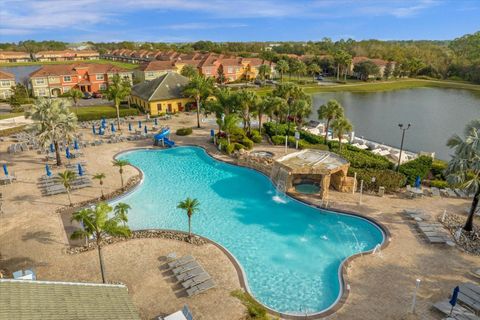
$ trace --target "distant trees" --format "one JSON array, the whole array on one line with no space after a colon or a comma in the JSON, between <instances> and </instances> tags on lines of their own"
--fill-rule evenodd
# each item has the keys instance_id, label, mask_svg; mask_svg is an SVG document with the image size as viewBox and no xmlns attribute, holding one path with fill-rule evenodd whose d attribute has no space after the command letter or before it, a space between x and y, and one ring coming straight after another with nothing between
<instances>
[{"instance_id":1,"label":"distant trees","mask_svg":"<svg viewBox=\"0 0 480 320\"><path fill-rule=\"evenodd\" d=\"M285 60L279 60L276 65L276 69L280 74L281 81L283 82L283 78L284 74L288 72L289 70L289 65L287 61Z\"/></svg>"},{"instance_id":2,"label":"distant trees","mask_svg":"<svg viewBox=\"0 0 480 320\"><path fill-rule=\"evenodd\" d=\"M380 74L380 69L376 64L369 60L367 60L356 64L353 69L354 72L360 80L367 80L371 76L378 77Z\"/></svg>"}]
</instances>

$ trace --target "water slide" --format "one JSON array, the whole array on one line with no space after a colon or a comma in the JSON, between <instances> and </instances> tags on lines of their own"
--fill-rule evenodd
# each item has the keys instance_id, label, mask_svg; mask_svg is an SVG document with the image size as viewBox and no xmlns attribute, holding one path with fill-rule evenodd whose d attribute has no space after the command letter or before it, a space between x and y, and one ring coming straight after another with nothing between
<instances>
[{"instance_id":1,"label":"water slide","mask_svg":"<svg viewBox=\"0 0 480 320\"><path fill-rule=\"evenodd\" d=\"M169 128L165 128L159 133L154 136L155 143L158 145L160 140L164 142L162 143L166 146L171 147L175 146L175 142L169 139L168 140L169 133L170 135L170 130Z\"/></svg>"}]
</instances>

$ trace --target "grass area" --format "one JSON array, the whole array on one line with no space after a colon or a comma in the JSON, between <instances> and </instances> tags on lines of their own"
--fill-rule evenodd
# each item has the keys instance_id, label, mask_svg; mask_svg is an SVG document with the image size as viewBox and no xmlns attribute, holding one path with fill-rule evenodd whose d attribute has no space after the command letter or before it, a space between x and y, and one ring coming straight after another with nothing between
<instances>
[{"instance_id":1,"label":"grass area","mask_svg":"<svg viewBox=\"0 0 480 320\"><path fill-rule=\"evenodd\" d=\"M7 119L20 116L24 115L24 113L23 112L20 112L16 113L10 113L0 114L0 120L5 119Z\"/></svg>"},{"instance_id":2,"label":"grass area","mask_svg":"<svg viewBox=\"0 0 480 320\"><path fill-rule=\"evenodd\" d=\"M0 67L5 67L24 66L45 65L56 64L60 64L83 63L89 63L106 64L110 64L127 69L134 69L138 67L140 65L136 64L128 63L108 60L102 59L97 59L99 60L77 61L59 61L37 62L29 62L7 63L0 63Z\"/></svg>"},{"instance_id":3,"label":"grass area","mask_svg":"<svg viewBox=\"0 0 480 320\"><path fill-rule=\"evenodd\" d=\"M110 118L116 118L116 108L112 106L106 105L102 105L100 106L79 107L77 116L80 121L97 120L103 117ZM131 108L125 107L120 107L120 115L121 117L133 115L137 115L139 113L138 109ZM72 112L76 113L76 107L70 107Z\"/></svg>"}]
</instances>

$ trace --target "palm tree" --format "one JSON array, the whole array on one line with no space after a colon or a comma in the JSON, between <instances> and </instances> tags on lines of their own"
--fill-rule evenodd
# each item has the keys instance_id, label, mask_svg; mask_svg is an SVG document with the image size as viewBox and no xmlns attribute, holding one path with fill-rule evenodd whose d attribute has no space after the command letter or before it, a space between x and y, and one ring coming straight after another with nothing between
<instances>
[{"instance_id":1,"label":"palm tree","mask_svg":"<svg viewBox=\"0 0 480 320\"><path fill-rule=\"evenodd\" d=\"M71 200L71 192L72 184L76 177L76 176L75 172L68 170L66 170L63 172L58 173L59 178L60 176L60 181L65 188L66 190L69 201L69 205L72 206L73 204Z\"/></svg>"},{"instance_id":2,"label":"palm tree","mask_svg":"<svg viewBox=\"0 0 480 320\"><path fill-rule=\"evenodd\" d=\"M72 221L74 220L82 224L83 228L79 229L72 233L71 238L74 239L87 239L93 236L96 242L98 251L102 282L105 283L105 275L102 251L102 243L105 237L110 236L116 236L129 237L131 233L130 229L124 225L120 225L121 219L116 215L110 218L109 215L112 211L112 207L102 201L101 203L97 204L94 209L90 208L81 210L73 214Z\"/></svg>"},{"instance_id":3,"label":"palm tree","mask_svg":"<svg viewBox=\"0 0 480 320\"><path fill-rule=\"evenodd\" d=\"M222 120L224 116L237 111L236 100L236 95L231 92L230 88L219 88L214 90L213 95L215 98L205 103L205 108L206 114L210 113L214 113L217 119L217 123L219 126L219 130L222 130L221 126Z\"/></svg>"},{"instance_id":4,"label":"palm tree","mask_svg":"<svg viewBox=\"0 0 480 320\"><path fill-rule=\"evenodd\" d=\"M106 93L107 98L109 101L113 101L116 108L117 118L117 126L121 131L120 124L120 102L130 95L131 87L130 81L127 77L122 79L118 74L115 74L112 79L111 83L109 83Z\"/></svg>"},{"instance_id":5,"label":"palm tree","mask_svg":"<svg viewBox=\"0 0 480 320\"><path fill-rule=\"evenodd\" d=\"M74 140L74 134L77 128L77 118L63 101L50 99L38 99L35 103L26 113L26 117L34 120L34 124L29 127L36 132L36 136L41 144L46 147L53 143L55 149L57 166L60 166L62 163L60 155L59 144L60 141L65 141L69 143Z\"/></svg>"},{"instance_id":6,"label":"palm tree","mask_svg":"<svg viewBox=\"0 0 480 320\"><path fill-rule=\"evenodd\" d=\"M299 127L303 124L303 119L307 118L310 114L312 110L311 104L311 100L309 99L306 100L302 99L300 100L296 100L292 105L291 109L291 113L294 117L295 124Z\"/></svg>"},{"instance_id":7,"label":"palm tree","mask_svg":"<svg viewBox=\"0 0 480 320\"><path fill-rule=\"evenodd\" d=\"M354 130L352 125L348 119L344 117L339 117L341 118L336 118L332 123L332 128L335 134L338 136L339 140L339 150L343 149L342 148L342 138L344 133Z\"/></svg>"},{"instance_id":8,"label":"palm tree","mask_svg":"<svg viewBox=\"0 0 480 320\"><path fill-rule=\"evenodd\" d=\"M274 100L272 96L268 95L260 99L256 107L256 112L255 112L258 118L258 123L260 135L262 132L262 123L263 115L267 114L267 115L271 114L272 111L275 106L274 104Z\"/></svg>"},{"instance_id":9,"label":"palm tree","mask_svg":"<svg viewBox=\"0 0 480 320\"><path fill-rule=\"evenodd\" d=\"M251 120L251 113L257 105L258 97L256 93L252 91L248 90L242 90L237 93L237 103L240 108L240 115L243 120L243 127L246 132L250 133L251 129L251 124L250 126Z\"/></svg>"},{"instance_id":10,"label":"palm tree","mask_svg":"<svg viewBox=\"0 0 480 320\"><path fill-rule=\"evenodd\" d=\"M122 189L124 189L123 168L125 166L131 164L128 162L130 161L117 159L113 161L113 165L117 167L119 167L119 171L121 179L121 183Z\"/></svg>"},{"instance_id":11,"label":"palm tree","mask_svg":"<svg viewBox=\"0 0 480 320\"><path fill-rule=\"evenodd\" d=\"M199 211L199 206L200 204L198 200L187 197L184 201L179 202L177 206L178 209L182 209L186 211L188 218L189 235L191 238L191 218L193 214Z\"/></svg>"},{"instance_id":12,"label":"palm tree","mask_svg":"<svg viewBox=\"0 0 480 320\"><path fill-rule=\"evenodd\" d=\"M197 127L200 128L200 111L201 107L200 104L202 100L207 98L211 93L213 89L213 82L212 78L206 78L202 76L194 76L190 81L185 87L183 91L184 96L195 99L196 103L197 113Z\"/></svg>"},{"instance_id":13,"label":"palm tree","mask_svg":"<svg viewBox=\"0 0 480 320\"><path fill-rule=\"evenodd\" d=\"M332 99L327 102L327 103L320 106L317 112L318 112L318 119L321 120L326 120L325 131L325 143L327 143L328 133L329 128L330 124L331 121L337 118L343 117L344 111L343 107L341 105L338 101Z\"/></svg>"},{"instance_id":14,"label":"palm tree","mask_svg":"<svg viewBox=\"0 0 480 320\"><path fill-rule=\"evenodd\" d=\"M101 199L104 200L105 198L103 190L103 181L106 177L107 176L103 173L98 173L93 176L93 179L99 180L99 184L101 189Z\"/></svg>"},{"instance_id":15,"label":"palm tree","mask_svg":"<svg viewBox=\"0 0 480 320\"><path fill-rule=\"evenodd\" d=\"M470 194L474 195L467 219L463 229L468 232L473 231L473 218L478 206L480 199L480 119L471 121L466 127L464 132L465 138L455 135L448 140L447 144L450 148L454 148L454 154L448 165L446 172L448 181L453 184L458 184Z\"/></svg>"},{"instance_id":16,"label":"palm tree","mask_svg":"<svg viewBox=\"0 0 480 320\"><path fill-rule=\"evenodd\" d=\"M228 114L223 117L223 119L221 118L217 118L217 123L219 126L220 130L225 132L227 139L227 140L230 145L230 133L236 128L237 128L238 119L236 115L237 114Z\"/></svg>"},{"instance_id":17,"label":"palm tree","mask_svg":"<svg viewBox=\"0 0 480 320\"><path fill-rule=\"evenodd\" d=\"M283 60L279 60L276 65L276 70L280 73L281 79L282 83L283 81L283 75L287 72L289 71L289 65L287 61Z\"/></svg>"},{"instance_id":18,"label":"palm tree","mask_svg":"<svg viewBox=\"0 0 480 320\"><path fill-rule=\"evenodd\" d=\"M258 74L263 83L267 77L270 73L271 69L270 70L270 66L263 64L259 66L258 70Z\"/></svg>"},{"instance_id":19,"label":"palm tree","mask_svg":"<svg viewBox=\"0 0 480 320\"><path fill-rule=\"evenodd\" d=\"M68 97L73 100L75 108L75 112L78 117L78 103L77 105L78 100L82 98L83 97L83 93L80 90L76 89L72 89L67 92L67 97Z\"/></svg>"},{"instance_id":20,"label":"palm tree","mask_svg":"<svg viewBox=\"0 0 480 320\"><path fill-rule=\"evenodd\" d=\"M306 72L307 74L307 67L305 63L301 61L299 61L296 68L297 78L299 81L300 77L300 76L305 75Z\"/></svg>"},{"instance_id":21,"label":"palm tree","mask_svg":"<svg viewBox=\"0 0 480 320\"><path fill-rule=\"evenodd\" d=\"M308 66L308 72L314 79L315 81L315 76L321 72L321 68L315 63L313 63Z\"/></svg>"},{"instance_id":22,"label":"palm tree","mask_svg":"<svg viewBox=\"0 0 480 320\"><path fill-rule=\"evenodd\" d=\"M116 216L123 224L125 226L128 221L128 212L131 208L128 204L124 203L119 203L114 207L114 211Z\"/></svg>"}]
</instances>

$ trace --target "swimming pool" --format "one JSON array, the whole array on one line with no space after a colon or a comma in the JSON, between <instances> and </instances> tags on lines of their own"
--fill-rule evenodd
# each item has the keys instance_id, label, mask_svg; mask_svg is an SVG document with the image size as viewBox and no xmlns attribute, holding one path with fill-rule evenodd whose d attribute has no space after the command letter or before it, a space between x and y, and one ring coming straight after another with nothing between
<instances>
[{"instance_id":1,"label":"swimming pool","mask_svg":"<svg viewBox=\"0 0 480 320\"><path fill-rule=\"evenodd\" d=\"M119 200L131 206L128 225L133 229L146 229L157 228L187 231L188 227L186 214L175 206L187 197L198 198L201 210L192 217L192 231L219 243L232 253L244 269L250 291L258 300L270 308L283 313L300 314L320 312L334 305L341 295L339 268L343 260L357 253L371 250L384 241L384 234L378 226L360 217L323 210L306 205L283 194L278 194L268 178L253 170L220 162L210 157L201 147L178 147L164 150L138 150L121 154L117 158L125 159L143 171L145 180L136 190Z\"/></svg>"}]
</instances>

